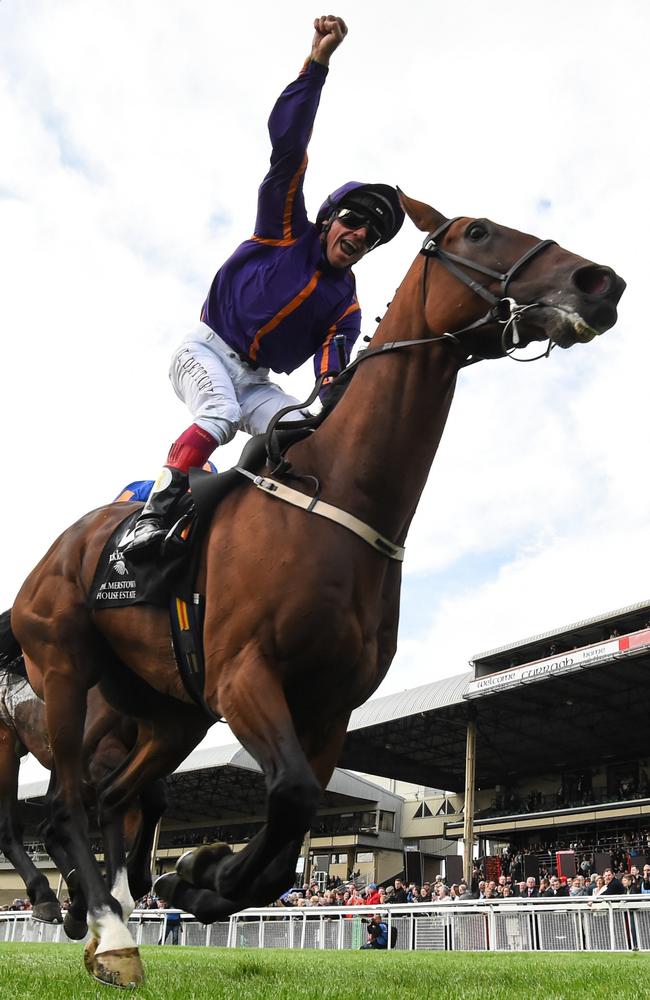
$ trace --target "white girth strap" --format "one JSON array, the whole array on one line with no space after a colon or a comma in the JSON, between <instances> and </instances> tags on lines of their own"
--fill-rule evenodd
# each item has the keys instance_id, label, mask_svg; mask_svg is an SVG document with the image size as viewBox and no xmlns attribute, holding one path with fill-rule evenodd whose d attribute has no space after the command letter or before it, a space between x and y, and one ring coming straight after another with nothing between
<instances>
[{"instance_id":1,"label":"white girth strap","mask_svg":"<svg viewBox=\"0 0 650 1000\"><path fill-rule=\"evenodd\" d=\"M254 474L240 467L235 467L237 471L251 480L256 487L266 493L307 511L336 522L354 533L382 554L397 561L404 561L404 548L391 542L378 532L353 515L323 501L312 498L273 479Z\"/></svg>"}]
</instances>

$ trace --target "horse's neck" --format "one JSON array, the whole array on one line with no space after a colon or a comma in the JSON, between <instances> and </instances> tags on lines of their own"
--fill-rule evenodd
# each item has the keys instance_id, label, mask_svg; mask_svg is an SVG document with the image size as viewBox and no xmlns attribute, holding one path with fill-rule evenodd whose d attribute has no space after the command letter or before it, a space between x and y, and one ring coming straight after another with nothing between
<instances>
[{"instance_id":1,"label":"horse's neck","mask_svg":"<svg viewBox=\"0 0 650 1000\"><path fill-rule=\"evenodd\" d=\"M405 348L362 362L343 398L313 438L318 450L318 470L326 485L327 500L345 507L396 541L403 540L423 489L447 419L459 366L458 359L445 343ZM425 320L423 305L421 261L416 261L401 285L371 344L373 348L394 340L416 339L431 336L430 328L442 332L451 321L451 309L435 303L435 289L430 288L431 306L427 306L429 326Z\"/></svg>"}]
</instances>

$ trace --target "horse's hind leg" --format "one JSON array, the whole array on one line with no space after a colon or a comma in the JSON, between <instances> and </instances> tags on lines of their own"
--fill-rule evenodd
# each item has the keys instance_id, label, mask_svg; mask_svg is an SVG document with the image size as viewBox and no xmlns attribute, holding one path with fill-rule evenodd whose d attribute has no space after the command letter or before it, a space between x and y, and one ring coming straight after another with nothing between
<instances>
[{"instance_id":1,"label":"horse's hind leg","mask_svg":"<svg viewBox=\"0 0 650 1000\"><path fill-rule=\"evenodd\" d=\"M127 847L127 870L130 889L135 899L140 899L150 891L152 884L152 852L155 830L167 806L166 784L161 778L144 786L140 795L139 808L134 815L130 812L125 819L125 832Z\"/></svg>"},{"instance_id":2,"label":"horse's hind leg","mask_svg":"<svg viewBox=\"0 0 650 1000\"><path fill-rule=\"evenodd\" d=\"M158 700L155 721L139 722L136 744L102 785L99 794L99 809L105 841L108 877L120 899L135 889L136 898L145 893L151 885L151 853L156 825L166 806L165 786L159 775L171 773L203 737L208 727L205 714L193 706L187 706L165 699L163 704ZM131 849L125 863L125 833Z\"/></svg>"},{"instance_id":3,"label":"horse's hind leg","mask_svg":"<svg viewBox=\"0 0 650 1000\"><path fill-rule=\"evenodd\" d=\"M70 904L63 916L64 933L72 940L83 940L88 932L86 919L87 905L72 863L59 838L52 820L51 809L52 798L56 784L56 770L52 769L47 793L45 799L46 818L39 826L39 835L43 841L47 852L66 882Z\"/></svg>"},{"instance_id":4,"label":"horse's hind leg","mask_svg":"<svg viewBox=\"0 0 650 1000\"><path fill-rule=\"evenodd\" d=\"M4 723L0 721L0 848L12 864L25 884L28 896L32 904L32 919L48 923L61 923L62 915L59 903L45 876L35 866L24 849L22 837L22 828L19 820L17 803L19 770L18 743L13 730Z\"/></svg>"},{"instance_id":5,"label":"horse's hind leg","mask_svg":"<svg viewBox=\"0 0 650 1000\"><path fill-rule=\"evenodd\" d=\"M95 679L84 670L83 664L92 662L93 650L89 643L87 648L80 635L73 631L66 641L41 643L37 645L35 659L44 677L44 691L48 726L56 768L57 780L52 800L52 821L62 844L72 863L88 906L88 924L94 937L87 955L87 967L93 976L112 985L125 986L137 984L144 978L141 962L132 937L123 922L120 904L108 891L90 848L88 822L82 798L83 760L82 750L87 691ZM74 657L66 652L72 648L77 652Z\"/></svg>"}]
</instances>

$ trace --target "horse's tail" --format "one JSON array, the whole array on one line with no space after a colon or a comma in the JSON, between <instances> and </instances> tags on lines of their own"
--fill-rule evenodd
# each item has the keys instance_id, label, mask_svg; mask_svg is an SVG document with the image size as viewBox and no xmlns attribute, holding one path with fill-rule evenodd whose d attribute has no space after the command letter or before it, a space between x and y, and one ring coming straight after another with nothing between
<instances>
[{"instance_id":1,"label":"horse's tail","mask_svg":"<svg viewBox=\"0 0 650 1000\"><path fill-rule=\"evenodd\" d=\"M13 633L11 626L11 608L0 615L0 669L4 670L8 670L13 673L24 673L24 664L21 647Z\"/></svg>"}]
</instances>

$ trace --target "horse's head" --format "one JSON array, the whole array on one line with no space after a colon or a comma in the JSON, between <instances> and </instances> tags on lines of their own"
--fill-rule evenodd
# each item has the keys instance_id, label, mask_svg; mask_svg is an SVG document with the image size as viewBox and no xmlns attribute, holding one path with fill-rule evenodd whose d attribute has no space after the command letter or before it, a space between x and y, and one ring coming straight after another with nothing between
<instances>
[{"instance_id":1,"label":"horse's head","mask_svg":"<svg viewBox=\"0 0 650 1000\"><path fill-rule=\"evenodd\" d=\"M422 249L425 259L423 282L424 301L426 311L434 294L428 295L428 283L435 268L427 275L428 261L437 261L460 283L465 284L467 300L460 325L463 348L477 357L499 357L511 348L546 339L565 349L578 342L587 342L612 327L617 319L616 306L625 288L625 282L609 267L598 265L561 248L551 240L541 241L532 236L500 226L486 219L457 218L449 220L428 205L400 194L405 211L417 227L428 234Z\"/></svg>"}]
</instances>

